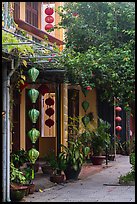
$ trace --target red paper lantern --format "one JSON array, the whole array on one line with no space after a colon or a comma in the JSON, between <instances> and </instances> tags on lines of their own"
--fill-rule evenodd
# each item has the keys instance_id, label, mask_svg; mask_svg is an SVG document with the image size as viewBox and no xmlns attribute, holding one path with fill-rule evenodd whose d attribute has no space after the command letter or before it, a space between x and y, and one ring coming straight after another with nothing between
<instances>
[{"instance_id":1,"label":"red paper lantern","mask_svg":"<svg viewBox=\"0 0 137 204\"><path fill-rule=\"evenodd\" d=\"M118 122L120 122L122 120L121 117L119 117L119 116L114 119Z\"/></svg>"},{"instance_id":2,"label":"red paper lantern","mask_svg":"<svg viewBox=\"0 0 137 204\"><path fill-rule=\"evenodd\" d=\"M49 119L46 120L45 123L49 128L54 125L54 121L53 120L49 118Z\"/></svg>"},{"instance_id":3,"label":"red paper lantern","mask_svg":"<svg viewBox=\"0 0 137 204\"><path fill-rule=\"evenodd\" d=\"M54 18L51 16L46 16L45 18L45 22L49 23L53 23L54 22Z\"/></svg>"},{"instance_id":4,"label":"red paper lantern","mask_svg":"<svg viewBox=\"0 0 137 204\"><path fill-rule=\"evenodd\" d=\"M23 85L21 82L20 87L20 91L21 91L26 87L28 86L28 83L26 82L25 81Z\"/></svg>"},{"instance_id":5,"label":"red paper lantern","mask_svg":"<svg viewBox=\"0 0 137 204\"><path fill-rule=\"evenodd\" d=\"M122 127L120 126L116 126L116 130L119 131L123 130L122 129Z\"/></svg>"},{"instance_id":6,"label":"red paper lantern","mask_svg":"<svg viewBox=\"0 0 137 204\"><path fill-rule=\"evenodd\" d=\"M54 27L53 25L49 23L49 25L48 23L45 27L45 30L49 30Z\"/></svg>"},{"instance_id":7,"label":"red paper lantern","mask_svg":"<svg viewBox=\"0 0 137 204\"><path fill-rule=\"evenodd\" d=\"M53 115L54 113L54 109L52 108L48 108L45 112L49 117Z\"/></svg>"},{"instance_id":8,"label":"red paper lantern","mask_svg":"<svg viewBox=\"0 0 137 204\"><path fill-rule=\"evenodd\" d=\"M54 12L53 8L47 7L45 10L45 14L50 15L52 15Z\"/></svg>"},{"instance_id":9,"label":"red paper lantern","mask_svg":"<svg viewBox=\"0 0 137 204\"><path fill-rule=\"evenodd\" d=\"M41 85L38 89L38 91L44 96L46 92L47 94L49 92L49 88L45 85Z\"/></svg>"},{"instance_id":10,"label":"red paper lantern","mask_svg":"<svg viewBox=\"0 0 137 204\"><path fill-rule=\"evenodd\" d=\"M92 89L89 85L88 87L87 85L86 90L92 90Z\"/></svg>"},{"instance_id":11,"label":"red paper lantern","mask_svg":"<svg viewBox=\"0 0 137 204\"><path fill-rule=\"evenodd\" d=\"M117 107L114 109L119 112L123 109L122 108L118 106L119 107Z\"/></svg>"},{"instance_id":12,"label":"red paper lantern","mask_svg":"<svg viewBox=\"0 0 137 204\"><path fill-rule=\"evenodd\" d=\"M45 100L45 104L50 106L53 105L54 105L54 101L50 96L49 98Z\"/></svg>"},{"instance_id":13,"label":"red paper lantern","mask_svg":"<svg viewBox=\"0 0 137 204\"><path fill-rule=\"evenodd\" d=\"M71 15L76 16L79 14L76 12L75 12Z\"/></svg>"}]
</instances>

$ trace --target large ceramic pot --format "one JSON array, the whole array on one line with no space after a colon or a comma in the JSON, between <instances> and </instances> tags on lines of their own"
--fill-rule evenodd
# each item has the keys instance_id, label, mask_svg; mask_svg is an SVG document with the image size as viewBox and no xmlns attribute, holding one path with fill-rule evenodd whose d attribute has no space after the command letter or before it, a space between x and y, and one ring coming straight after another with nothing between
<instances>
[{"instance_id":1,"label":"large ceramic pot","mask_svg":"<svg viewBox=\"0 0 137 204\"><path fill-rule=\"evenodd\" d=\"M91 156L91 160L94 166L95 165L102 165L103 162L106 158L106 156Z\"/></svg>"},{"instance_id":2,"label":"large ceramic pot","mask_svg":"<svg viewBox=\"0 0 137 204\"><path fill-rule=\"evenodd\" d=\"M81 170L81 168L80 168L76 171L71 167L73 166L67 166L67 167L64 171L66 178L66 180L77 180Z\"/></svg>"},{"instance_id":3,"label":"large ceramic pot","mask_svg":"<svg viewBox=\"0 0 137 204\"><path fill-rule=\"evenodd\" d=\"M26 192L28 188L27 186L21 186L17 187L16 185L16 188L12 188L11 186L10 191L10 195L11 201L14 201L12 202L17 201L21 201L26 194Z\"/></svg>"}]
</instances>

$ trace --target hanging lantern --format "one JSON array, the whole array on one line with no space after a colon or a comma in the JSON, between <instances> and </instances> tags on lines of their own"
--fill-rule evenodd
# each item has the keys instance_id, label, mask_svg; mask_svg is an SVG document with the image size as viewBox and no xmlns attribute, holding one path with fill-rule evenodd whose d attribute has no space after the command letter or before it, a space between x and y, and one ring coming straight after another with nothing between
<instances>
[{"instance_id":1,"label":"hanging lantern","mask_svg":"<svg viewBox=\"0 0 137 204\"><path fill-rule=\"evenodd\" d=\"M122 108L118 106L119 107L117 107L114 109L119 112L123 109Z\"/></svg>"},{"instance_id":2,"label":"hanging lantern","mask_svg":"<svg viewBox=\"0 0 137 204\"><path fill-rule=\"evenodd\" d=\"M53 120L49 118L49 119L46 120L45 123L49 128L54 125L54 121Z\"/></svg>"},{"instance_id":3,"label":"hanging lantern","mask_svg":"<svg viewBox=\"0 0 137 204\"><path fill-rule=\"evenodd\" d=\"M45 27L45 30L49 30L54 27L52 24L48 23Z\"/></svg>"},{"instance_id":4,"label":"hanging lantern","mask_svg":"<svg viewBox=\"0 0 137 204\"><path fill-rule=\"evenodd\" d=\"M86 115L82 117L82 121L85 127L87 126L90 121L90 120L89 116Z\"/></svg>"},{"instance_id":5,"label":"hanging lantern","mask_svg":"<svg viewBox=\"0 0 137 204\"><path fill-rule=\"evenodd\" d=\"M35 163L39 155L39 151L38 151L34 148L33 148L28 151L29 159L32 164L36 164Z\"/></svg>"},{"instance_id":6,"label":"hanging lantern","mask_svg":"<svg viewBox=\"0 0 137 204\"><path fill-rule=\"evenodd\" d=\"M91 86L87 86L86 89L87 90L89 91L92 90Z\"/></svg>"},{"instance_id":7,"label":"hanging lantern","mask_svg":"<svg viewBox=\"0 0 137 204\"><path fill-rule=\"evenodd\" d=\"M82 104L82 106L85 112L86 112L89 106L89 103L87 101L83 101Z\"/></svg>"},{"instance_id":8,"label":"hanging lantern","mask_svg":"<svg viewBox=\"0 0 137 204\"><path fill-rule=\"evenodd\" d=\"M46 16L45 18L45 22L49 23L53 23L54 22L54 18L53 17L49 15L50 16Z\"/></svg>"},{"instance_id":9,"label":"hanging lantern","mask_svg":"<svg viewBox=\"0 0 137 204\"><path fill-rule=\"evenodd\" d=\"M54 105L54 101L50 96L49 98L45 100L45 104L50 106L53 105Z\"/></svg>"},{"instance_id":10,"label":"hanging lantern","mask_svg":"<svg viewBox=\"0 0 137 204\"><path fill-rule=\"evenodd\" d=\"M48 15L52 15L54 12L53 8L47 7L45 10L45 14Z\"/></svg>"},{"instance_id":11,"label":"hanging lantern","mask_svg":"<svg viewBox=\"0 0 137 204\"><path fill-rule=\"evenodd\" d=\"M39 111L35 109L31 109L28 113L29 116L32 122L32 123L36 123L37 120L39 115Z\"/></svg>"},{"instance_id":12,"label":"hanging lantern","mask_svg":"<svg viewBox=\"0 0 137 204\"><path fill-rule=\"evenodd\" d=\"M37 98L38 98L39 93L40 92L35 89L31 89L28 91L28 95L30 98L32 103L36 103Z\"/></svg>"},{"instance_id":13,"label":"hanging lantern","mask_svg":"<svg viewBox=\"0 0 137 204\"><path fill-rule=\"evenodd\" d=\"M35 82L39 74L39 70L34 67L28 70L28 74L30 78L32 81L33 82Z\"/></svg>"},{"instance_id":14,"label":"hanging lantern","mask_svg":"<svg viewBox=\"0 0 137 204\"><path fill-rule=\"evenodd\" d=\"M46 85L42 84L38 89L40 93L44 96L46 92L47 94L49 91L49 89Z\"/></svg>"},{"instance_id":15,"label":"hanging lantern","mask_svg":"<svg viewBox=\"0 0 137 204\"><path fill-rule=\"evenodd\" d=\"M23 85L21 82L20 87L20 88L21 93L23 89L28 86L28 83L26 82L25 81Z\"/></svg>"},{"instance_id":16,"label":"hanging lantern","mask_svg":"<svg viewBox=\"0 0 137 204\"><path fill-rule=\"evenodd\" d=\"M54 113L54 109L52 108L48 108L45 112L49 117L53 115Z\"/></svg>"},{"instance_id":17,"label":"hanging lantern","mask_svg":"<svg viewBox=\"0 0 137 204\"><path fill-rule=\"evenodd\" d=\"M122 120L121 117L119 117L119 116L114 119L118 122L120 122Z\"/></svg>"},{"instance_id":18,"label":"hanging lantern","mask_svg":"<svg viewBox=\"0 0 137 204\"><path fill-rule=\"evenodd\" d=\"M122 129L122 127L120 126L116 126L116 130L119 131L123 130Z\"/></svg>"},{"instance_id":19,"label":"hanging lantern","mask_svg":"<svg viewBox=\"0 0 137 204\"><path fill-rule=\"evenodd\" d=\"M28 133L28 135L32 143L35 144L37 140L40 135L40 133L36 128L32 128Z\"/></svg>"}]
</instances>

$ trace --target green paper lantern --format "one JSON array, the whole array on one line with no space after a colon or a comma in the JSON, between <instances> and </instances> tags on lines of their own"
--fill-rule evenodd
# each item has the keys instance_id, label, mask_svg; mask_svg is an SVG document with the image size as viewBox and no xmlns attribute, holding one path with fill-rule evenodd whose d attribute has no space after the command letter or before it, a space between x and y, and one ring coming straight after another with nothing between
<instances>
[{"instance_id":1,"label":"green paper lantern","mask_svg":"<svg viewBox=\"0 0 137 204\"><path fill-rule=\"evenodd\" d=\"M30 78L32 81L33 82L35 82L39 74L39 70L34 67L28 70L28 74Z\"/></svg>"},{"instance_id":2,"label":"green paper lantern","mask_svg":"<svg viewBox=\"0 0 137 204\"><path fill-rule=\"evenodd\" d=\"M82 119L82 121L85 127L87 126L90 121L90 119L86 114Z\"/></svg>"},{"instance_id":3,"label":"green paper lantern","mask_svg":"<svg viewBox=\"0 0 137 204\"><path fill-rule=\"evenodd\" d=\"M89 103L87 101L83 101L82 104L82 106L85 112L86 112L89 106Z\"/></svg>"},{"instance_id":4,"label":"green paper lantern","mask_svg":"<svg viewBox=\"0 0 137 204\"><path fill-rule=\"evenodd\" d=\"M38 151L34 148L33 148L28 151L29 159L32 164L36 164L35 163L39 155L39 151Z\"/></svg>"},{"instance_id":5,"label":"green paper lantern","mask_svg":"<svg viewBox=\"0 0 137 204\"><path fill-rule=\"evenodd\" d=\"M36 123L40 113L39 112L39 111L35 109L31 109L28 113L29 116L32 122L32 123Z\"/></svg>"},{"instance_id":6,"label":"green paper lantern","mask_svg":"<svg viewBox=\"0 0 137 204\"><path fill-rule=\"evenodd\" d=\"M35 144L37 140L40 135L40 133L36 128L32 128L28 133L28 135L32 143Z\"/></svg>"},{"instance_id":7,"label":"green paper lantern","mask_svg":"<svg viewBox=\"0 0 137 204\"><path fill-rule=\"evenodd\" d=\"M28 91L28 95L30 98L32 103L36 103L36 101L39 95L39 91L38 91L35 89L31 89Z\"/></svg>"}]
</instances>

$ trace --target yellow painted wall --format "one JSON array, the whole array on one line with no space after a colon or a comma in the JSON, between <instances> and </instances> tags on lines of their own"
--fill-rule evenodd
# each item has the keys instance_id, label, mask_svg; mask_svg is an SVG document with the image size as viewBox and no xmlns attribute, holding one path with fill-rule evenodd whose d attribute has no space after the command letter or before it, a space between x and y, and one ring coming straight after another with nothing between
<instances>
[{"instance_id":1,"label":"yellow painted wall","mask_svg":"<svg viewBox=\"0 0 137 204\"><path fill-rule=\"evenodd\" d=\"M50 153L56 149L56 137L39 137L39 153L40 153L39 157L42 158Z\"/></svg>"},{"instance_id":2,"label":"yellow painted wall","mask_svg":"<svg viewBox=\"0 0 137 204\"><path fill-rule=\"evenodd\" d=\"M20 2L20 19L24 21L25 21L25 2Z\"/></svg>"},{"instance_id":3,"label":"yellow painted wall","mask_svg":"<svg viewBox=\"0 0 137 204\"><path fill-rule=\"evenodd\" d=\"M61 143L65 145L66 145L67 138L68 134L67 130L68 120L68 93L67 84L62 84L61 91L62 94L61 99L62 108L61 111L61 118L62 116L61 122L62 120L61 127Z\"/></svg>"},{"instance_id":4,"label":"yellow painted wall","mask_svg":"<svg viewBox=\"0 0 137 204\"><path fill-rule=\"evenodd\" d=\"M89 104L89 108L88 108L86 113L93 112L94 119L93 121L88 124L90 125L88 125L91 129L92 130L97 127L97 110L96 99L97 101L96 96L96 91L94 88L91 92L90 90L86 97L84 95L82 91L83 90L80 90L79 97L79 114L80 116L84 116L85 114L85 112L83 108L82 107L82 103L84 100L88 101L90 105Z\"/></svg>"}]
</instances>

